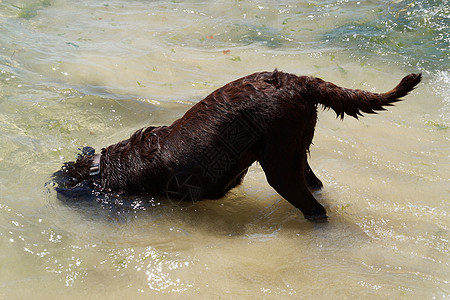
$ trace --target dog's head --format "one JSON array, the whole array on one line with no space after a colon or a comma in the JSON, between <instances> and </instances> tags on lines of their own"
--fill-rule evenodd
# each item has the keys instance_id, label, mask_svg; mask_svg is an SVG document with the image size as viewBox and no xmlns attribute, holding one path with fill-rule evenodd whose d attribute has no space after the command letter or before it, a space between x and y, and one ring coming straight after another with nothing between
<instances>
[{"instance_id":1,"label":"dog's head","mask_svg":"<svg viewBox=\"0 0 450 300\"><path fill-rule=\"evenodd\" d=\"M55 189L59 195L66 197L74 198L83 197L87 195L91 195L94 188L94 183L91 179L91 171L95 156L95 150L91 147L83 147L80 151L75 162L66 162L59 171L55 172L52 180L55 185Z\"/></svg>"}]
</instances>

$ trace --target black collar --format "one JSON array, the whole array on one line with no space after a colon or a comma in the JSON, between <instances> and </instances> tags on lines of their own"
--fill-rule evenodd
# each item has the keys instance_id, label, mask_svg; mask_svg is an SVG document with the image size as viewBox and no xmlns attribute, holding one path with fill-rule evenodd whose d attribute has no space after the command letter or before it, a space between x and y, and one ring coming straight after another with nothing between
<instances>
[{"instance_id":1,"label":"black collar","mask_svg":"<svg viewBox=\"0 0 450 300\"><path fill-rule=\"evenodd\" d=\"M100 164L101 154L94 154L92 164L89 170L89 175L92 180L100 180L101 176L101 171Z\"/></svg>"}]
</instances>

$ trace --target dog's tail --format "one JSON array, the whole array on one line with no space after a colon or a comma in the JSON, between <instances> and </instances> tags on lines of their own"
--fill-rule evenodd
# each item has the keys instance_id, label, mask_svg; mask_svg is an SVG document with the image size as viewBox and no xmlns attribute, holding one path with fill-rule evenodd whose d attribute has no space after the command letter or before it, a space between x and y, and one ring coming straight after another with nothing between
<instances>
[{"instance_id":1,"label":"dog's tail","mask_svg":"<svg viewBox=\"0 0 450 300\"><path fill-rule=\"evenodd\" d=\"M362 112L370 114L375 114L377 110L385 110L382 106L392 106L392 103L399 101L411 91L412 91L421 80L421 73L416 74L412 74L405 76L396 87L390 91L385 93L376 93L355 89L348 89L337 86L332 83L321 80L323 79L316 78L310 82L313 92L311 95L312 100L326 108L330 108L334 110L339 118L343 118L345 114L358 118L358 115L362 116Z\"/></svg>"}]
</instances>

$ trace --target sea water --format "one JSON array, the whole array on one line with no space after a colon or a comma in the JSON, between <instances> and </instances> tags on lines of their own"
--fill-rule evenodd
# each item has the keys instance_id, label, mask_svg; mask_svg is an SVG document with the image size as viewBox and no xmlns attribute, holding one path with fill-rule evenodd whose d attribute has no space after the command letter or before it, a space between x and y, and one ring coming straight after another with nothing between
<instances>
[{"instance_id":1,"label":"sea water","mask_svg":"<svg viewBox=\"0 0 450 300\"><path fill-rule=\"evenodd\" d=\"M449 1L353 0L301 1L243 0L199 1L54 0L2 1L0 10L0 299L151 299L155 298L252 299L304 298L309 299L442 299L450 297L449 236L450 163L449 158L450 73ZM279 196L267 183L260 165L252 166L242 185L221 199L177 207L151 197L136 197L114 208L94 203L65 203L58 200L51 185L45 185L64 162L75 159L79 147L88 145L98 149L127 138L137 129L152 125L168 125L216 88L249 73L277 69L297 74L316 76L346 87L385 93L410 72L423 72L423 81L415 91L387 111L356 120L346 116L342 123L332 111L321 111L309 161L325 188L314 196L328 209L329 223L316 224L306 221L300 212Z\"/></svg>"}]
</instances>

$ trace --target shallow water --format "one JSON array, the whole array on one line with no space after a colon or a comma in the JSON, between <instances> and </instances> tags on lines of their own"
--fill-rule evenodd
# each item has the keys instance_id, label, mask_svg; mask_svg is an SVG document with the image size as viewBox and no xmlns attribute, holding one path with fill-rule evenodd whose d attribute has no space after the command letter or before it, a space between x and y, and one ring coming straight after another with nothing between
<instances>
[{"instance_id":1,"label":"shallow water","mask_svg":"<svg viewBox=\"0 0 450 300\"><path fill-rule=\"evenodd\" d=\"M449 125L450 124L449 1L213 1L41 1L0 1L0 299L143 298L384 298L440 299L450 297L449 280ZM326 207L330 218L327 224L312 224L270 187L259 165L252 166L243 184L220 200L198 202L191 206L175 207L156 199L135 198L133 203L116 210L86 203L68 205L57 200L54 191L44 185L64 161L73 160L80 146L89 145L98 149L126 138L138 128L151 125L169 124L207 94L229 81L256 71L276 68L297 74L317 76L343 86L378 91L390 90L406 73L423 71L423 83L403 101L378 115L339 121L331 111L321 112L311 153L311 165L326 187L315 195Z\"/></svg>"}]
</instances>

